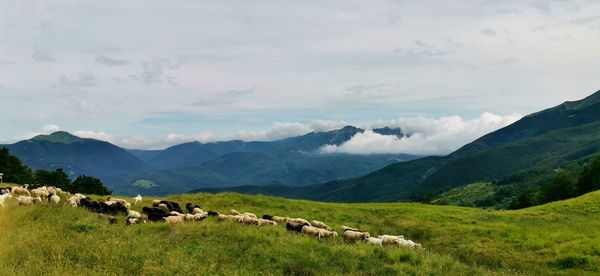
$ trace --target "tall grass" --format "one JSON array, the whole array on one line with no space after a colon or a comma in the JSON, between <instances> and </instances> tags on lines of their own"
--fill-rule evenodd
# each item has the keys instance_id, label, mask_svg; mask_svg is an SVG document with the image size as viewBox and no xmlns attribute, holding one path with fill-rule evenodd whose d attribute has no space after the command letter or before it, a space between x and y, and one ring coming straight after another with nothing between
<instances>
[{"instance_id":1,"label":"tall grass","mask_svg":"<svg viewBox=\"0 0 600 276\"><path fill-rule=\"evenodd\" d=\"M371 246L363 243L348 243L340 239L319 240L287 232L284 226L262 228L225 222L221 223L211 218L204 221L172 226L161 223L150 223L125 227L122 216L119 225L109 225L106 219L82 209L61 205L18 206L12 201L0 213L0 275L78 274L115 275L163 275L167 274L188 275L253 275L257 274L278 275L282 274L305 275L407 275L550 274L596 274L600 272L600 230L599 211L600 193L594 193L576 199L519 211L491 211L469 208L402 203L394 204L336 204L234 194L207 195L203 194L171 196L167 199L183 203L192 202L199 204L206 210L225 211L234 208L240 211L322 220L339 229L340 225L358 227L374 234L399 234L423 244L425 251ZM147 198L137 209L150 204L151 198Z\"/></svg>"}]
</instances>

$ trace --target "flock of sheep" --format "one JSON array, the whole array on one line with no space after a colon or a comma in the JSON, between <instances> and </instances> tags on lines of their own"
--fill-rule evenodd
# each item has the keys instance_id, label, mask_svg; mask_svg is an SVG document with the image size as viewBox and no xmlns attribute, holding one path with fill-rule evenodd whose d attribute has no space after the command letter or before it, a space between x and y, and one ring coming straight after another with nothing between
<instances>
[{"instance_id":1,"label":"flock of sheep","mask_svg":"<svg viewBox=\"0 0 600 276\"><path fill-rule=\"evenodd\" d=\"M4 207L5 199L16 197L19 205L29 205L38 204L46 201L55 205L60 204L61 198L65 198L69 205L73 207L82 207L96 213L111 215L107 218L112 225L118 223L117 214L126 214L125 221L126 225L145 223L149 221L163 221L170 224L182 224L186 221L201 221L209 217L216 217L220 222L230 221L248 225L265 226L278 226L278 223L286 223L286 230L318 238L333 238L338 237L338 233L332 230L326 223L316 220L309 221L305 219L266 215L259 219L254 213L241 213L233 209L229 210L228 215L212 211L205 212L200 206L187 203L185 207L187 212L183 211L178 203L164 200L153 200L152 207L143 207L141 213L131 209L131 204L127 200L111 197L106 200L95 201L82 194L71 194L58 188L43 186L33 188L25 185L21 187L8 187L0 188L0 207ZM348 241L362 241L379 246L393 246L417 249L422 249L421 245L405 238L401 235L380 235L374 238L368 232L342 225L343 238ZM134 204L141 203L143 198L139 195L134 198Z\"/></svg>"}]
</instances>

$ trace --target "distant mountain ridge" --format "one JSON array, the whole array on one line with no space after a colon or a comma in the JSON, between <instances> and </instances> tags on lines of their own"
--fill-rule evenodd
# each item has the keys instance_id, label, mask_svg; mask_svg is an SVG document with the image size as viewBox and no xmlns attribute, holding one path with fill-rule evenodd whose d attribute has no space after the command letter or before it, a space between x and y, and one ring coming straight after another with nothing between
<instances>
[{"instance_id":1,"label":"distant mountain ridge","mask_svg":"<svg viewBox=\"0 0 600 276\"><path fill-rule=\"evenodd\" d=\"M302 186L359 176L398 161L411 160L419 156L403 154L375 155L321 154L319 150L322 146L329 144L341 145L363 130L350 125L340 129L324 132L312 132L305 135L274 141L262 142L246 142L238 140L208 143L192 142L176 145L163 150L127 150L103 141L78 137L67 132L60 131L47 135L41 135L10 145L4 145L27 165L35 169L51 169L62 168L72 176L84 174L100 177L115 193L128 194L140 193L149 194L163 194L180 193L203 187L223 187L248 184L259 185L279 185ZM400 129L382 128L373 131L385 133L389 135L403 135Z\"/></svg>"},{"instance_id":2,"label":"distant mountain ridge","mask_svg":"<svg viewBox=\"0 0 600 276\"><path fill-rule=\"evenodd\" d=\"M452 188L478 182L498 181L515 187L547 181L554 173L557 168L566 168L572 170L578 170L595 155L600 154L600 91L581 100L565 103L527 116L511 125L488 134L446 156L440 157L429 157L391 165L358 178L336 181L299 188L278 186L262 187L247 186L230 188L195 190L212 192L233 191L252 193L260 193L279 196L326 201L347 202L368 202L420 200Z\"/></svg>"}]
</instances>

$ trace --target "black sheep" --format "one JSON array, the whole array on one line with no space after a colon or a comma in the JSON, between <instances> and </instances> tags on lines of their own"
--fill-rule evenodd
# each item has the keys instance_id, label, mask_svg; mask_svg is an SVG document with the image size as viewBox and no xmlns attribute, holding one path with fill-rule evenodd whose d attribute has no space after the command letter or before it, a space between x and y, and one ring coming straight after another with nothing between
<instances>
[{"instance_id":1,"label":"black sheep","mask_svg":"<svg viewBox=\"0 0 600 276\"><path fill-rule=\"evenodd\" d=\"M153 221L162 221L164 217L171 215L160 208L156 207L143 207L142 210L142 212L148 215L148 220Z\"/></svg>"},{"instance_id":2,"label":"black sheep","mask_svg":"<svg viewBox=\"0 0 600 276\"><path fill-rule=\"evenodd\" d=\"M305 223L301 223L289 222L286 225L286 229L290 231L299 233L302 231L302 227L306 225L307 226L309 225Z\"/></svg>"},{"instance_id":3,"label":"black sheep","mask_svg":"<svg viewBox=\"0 0 600 276\"><path fill-rule=\"evenodd\" d=\"M262 216L262 218L268 220L272 220L273 218L273 216L266 214Z\"/></svg>"},{"instance_id":4,"label":"black sheep","mask_svg":"<svg viewBox=\"0 0 600 276\"><path fill-rule=\"evenodd\" d=\"M217 212L212 211L208 211L208 216L215 217L219 215L219 213Z\"/></svg>"},{"instance_id":5,"label":"black sheep","mask_svg":"<svg viewBox=\"0 0 600 276\"><path fill-rule=\"evenodd\" d=\"M192 203L188 203L186 204L186 208L188 212L188 213L192 214L193 213L193 209L197 208L201 209L202 208L198 205L193 205Z\"/></svg>"}]
</instances>

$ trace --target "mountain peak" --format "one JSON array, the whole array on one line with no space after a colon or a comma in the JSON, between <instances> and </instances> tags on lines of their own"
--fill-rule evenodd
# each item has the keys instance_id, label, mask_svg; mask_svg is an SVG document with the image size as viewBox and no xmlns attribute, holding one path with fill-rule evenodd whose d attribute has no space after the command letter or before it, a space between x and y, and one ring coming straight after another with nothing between
<instances>
[{"instance_id":1,"label":"mountain peak","mask_svg":"<svg viewBox=\"0 0 600 276\"><path fill-rule=\"evenodd\" d=\"M39 135L32 138L31 140L40 141L47 141L57 143L69 144L77 142L84 140L83 139L77 136L73 135L68 132L64 131L58 131L48 135Z\"/></svg>"}]
</instances>

